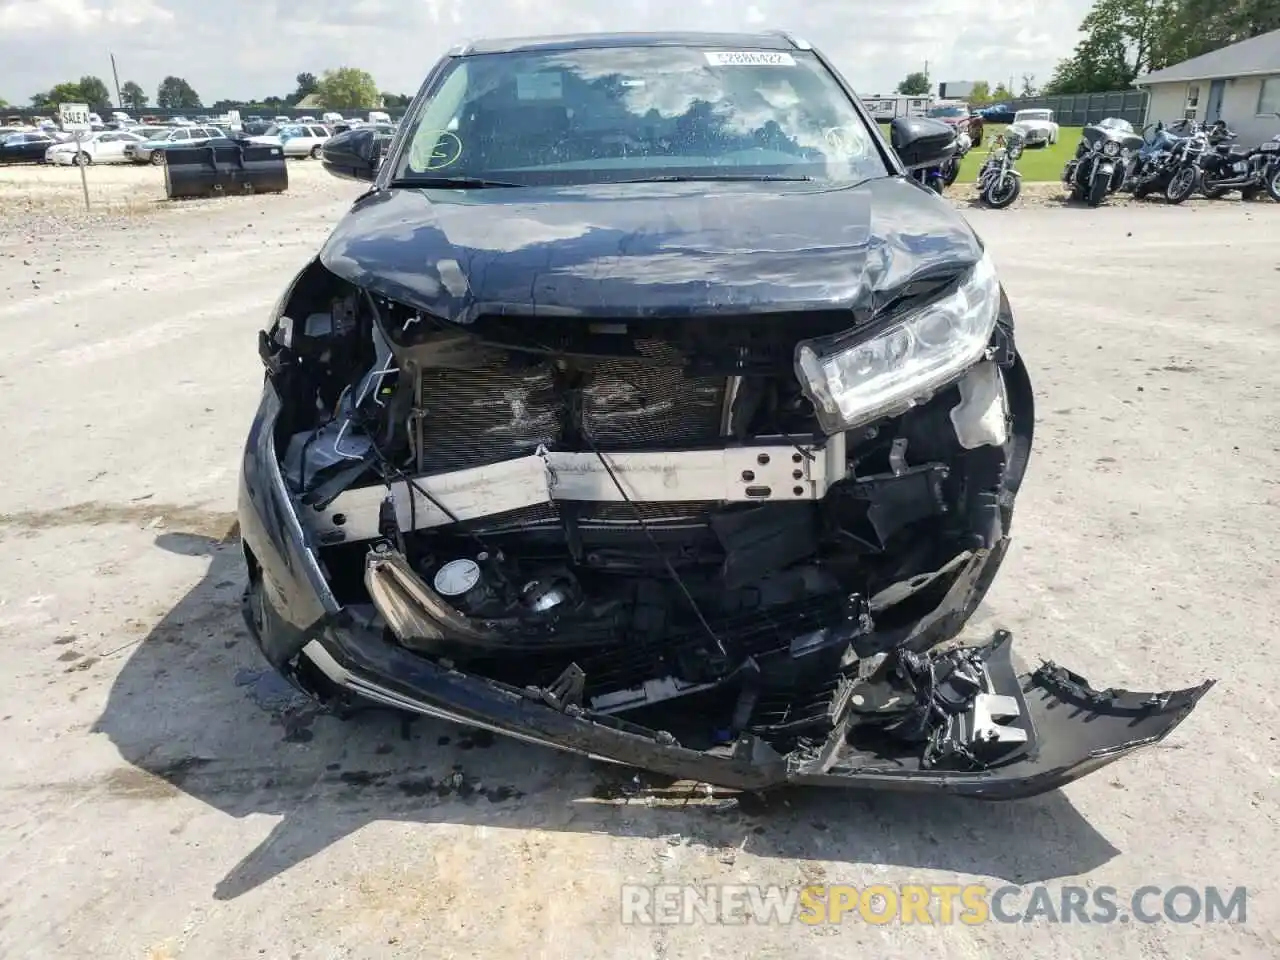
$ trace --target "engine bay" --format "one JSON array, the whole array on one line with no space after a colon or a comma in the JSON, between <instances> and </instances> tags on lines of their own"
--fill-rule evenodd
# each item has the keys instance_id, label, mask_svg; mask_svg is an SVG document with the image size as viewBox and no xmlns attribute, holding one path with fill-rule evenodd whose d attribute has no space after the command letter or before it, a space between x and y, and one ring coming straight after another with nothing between
<instances>
[{"instance_id":1,"label":"engine bay","mask_svg":"<svg viewBox=\"0 0 1280 960\"><path fill-rule=\"evenodd\" d=\"M335 597L346 607L364 610L407 650L566 705L663 733L705 751L750 731L784 753L820 750L838 729L875 728L879 755L911 754L944 734L948 724L922 720L947 682L955 687L952 715L972 709L983 688L980 662L951 654L935 661L920 657L977 605L1004 548L1009 506L1002 485L1016 446L1000 366L1014 363L1012 346L898 415L831 437L821 430L793 363L797 341L849 328L850 312L654 320L480 315L464 326L443 321L339 280L317 263L298 278L275 329L262 335L260 351L283 402L275 437L283 476ZM863 706L876 686L911 696L879 695L874 717Z\"/></svg>"}]
</instances>

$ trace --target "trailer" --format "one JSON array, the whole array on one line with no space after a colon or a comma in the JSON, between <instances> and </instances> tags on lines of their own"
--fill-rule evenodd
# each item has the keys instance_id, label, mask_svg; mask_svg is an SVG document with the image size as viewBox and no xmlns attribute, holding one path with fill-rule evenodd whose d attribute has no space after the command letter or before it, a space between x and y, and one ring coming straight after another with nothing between
<instances>
[{"instance_id":1,"label":"trailer","mask_svg":"<svg viewBox=\"0 0 1280 960\"><path fill-rule=\"evenodd\" d=\"M932 103L932 98L928 96L915 96L895 95L889 96L873 95L860 98L876 122L888 122L897 117L921 117L926 115Z\"/></svg>"}]
</instances>

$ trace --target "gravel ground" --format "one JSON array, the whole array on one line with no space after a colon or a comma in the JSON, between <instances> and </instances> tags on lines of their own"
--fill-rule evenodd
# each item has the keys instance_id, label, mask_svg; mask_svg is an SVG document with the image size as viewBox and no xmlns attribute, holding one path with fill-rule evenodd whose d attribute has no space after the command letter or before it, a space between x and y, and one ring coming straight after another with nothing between
<instances>
[{"instance_id":1,"label":"gravel ground","mask_svg":"<svg viewBox=\"0 0 1280 960\"><path fill-rule=\"evenodd\" d=\"M302 162L289 195L176 205L143 221L78 219L70 210L0 217L0 397L8 401L0 434L10 465L0 490L0 631L8 660L0 682L0 735L8 745L0 785L0 956L77 958L600 957L628 958L921 956L1007 958L1277 957L1277 881L1278 668L1269 655L1280 609L1280 426L1275 397L1280 331L1265 304L1280 300L1274 245L1280 210L1270 204L966 210L1000 265L1038 394L1037 445L1014 525L1015 546L981 616L981 628L1010 627L1025 660L1050 656L1099 682L1159 690L1217 677L1221 682L1169 741L1047 797L1007 805L795 792L756 802L673 800L581 760L432 723L371 714L345 723L310 711L264 671L238 616L241 575L233 527L237 455L262 383L254 337L287 279L304 263L358 190ZM1245 924L1012 925L620 926L620 883L963 883L1116 886L1123 898L1142 884L1250 887ZM90 170L91 177L146 196L153 170Z\"/></svg>"}]
</instances>

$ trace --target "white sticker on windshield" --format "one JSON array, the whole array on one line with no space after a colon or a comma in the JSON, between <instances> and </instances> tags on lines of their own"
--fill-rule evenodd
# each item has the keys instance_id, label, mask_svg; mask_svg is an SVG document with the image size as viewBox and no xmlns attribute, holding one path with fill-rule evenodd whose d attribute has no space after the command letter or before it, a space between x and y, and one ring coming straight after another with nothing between
<instances>
[{"instance_id":1,"label":"white sticker on windshield","mask_svg":"<svg viewBox=\"0 0 1280 960\"><path fill-rule=\"evenodd\" d=\"M763 51L745 51L737 52L715 51L706 51L705 56L709 65L716 66L795 66L796 62L791 54L783 52Z\"/></svg>"},{"instance_id":2,"label":"white sticker on windshield","mask_svg":"<svg viewBox=\"0 0 1280 960\"><path fill-rule=\"evenodd\" d=\"M558 72L517 73L517 97L521 100L558 100L563 98L562 75Z\"/></svg>"}]
</instances>

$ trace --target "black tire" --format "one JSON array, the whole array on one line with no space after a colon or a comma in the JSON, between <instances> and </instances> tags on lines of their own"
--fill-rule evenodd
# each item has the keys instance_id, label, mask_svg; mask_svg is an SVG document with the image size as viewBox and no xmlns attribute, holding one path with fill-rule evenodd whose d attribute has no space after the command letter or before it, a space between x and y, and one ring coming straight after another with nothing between
<instances>
[{"instance_id":1,"label":"black tire","mask_svg":"<svg viewBox=\"0 0 1280 960\"><path fill-rule=\"evenodd\" d=\"M1070 200L1078 202L1084 199L1084 194L1083 190L1078 183L1074 183L1071 185L1070 196Z\"/></svg>"},{"instance_id":2,"label":"black tire","mask_svg":"<svg viewBox=\"0 0 1280 960\"><path fill-rule=\"evenodd\" d=\"M1269 170L1266 175L1266 191L1274 201L1280 202L1280 163L1275 163Z\"/></svg>"},{"instance_id":3,"label":"black tire","mask_svg":"<svg viewBox=\"0 0 1280 960\"><path fill-rule=\"evenodd\" d=\"M1133 187L1132 196L1136 199L1140 200L1145 198L1149 193L1149 185L1144 184Z\"/></svg>"},{"instance_id":4,"label":"black tire","mask_svg":"<svg viewBox=\"0 0 1280 960\"><path fill-rule=\"evenodd\" d=\"M1240 189L1241 200L1245 201L1252 201L1256 199L1263 190L1263 187L1254 186Z\"/></svg>"},{"instance_id":5,"label":"black tire","mask_svg":"<svg viewBox=\"0 0 1280 960\"><path fill-rule=\"evenodd\" d=\"M1012 205L1020 195L1021 185L1021 177L1008 175L998 180L993 181L982 191L981 198L986 205L993 209L1004 209ZM996 188L1002 183L1006 185L1004 190L999 192Z\"/></svg>"},{"instance_id":6,"label":"black tire","mask_svg":"<svg viewBox=\"0 0 1280 960\"><path fill-rule=\"evenodd\" d=\"M1166 185L1164 192L1166 202L1172 205L1180 204L1189 198L1194 192L1199 181L1194 166L1183 166L1174 172Z\"/></svg>"},{"instance_id":7,"label":"black tire","mask_svg":"<svg viewBox=\"0 0 1280 960\"><path fill-rule=\"evenodd\" d=\"M149 160L150 164L157 166L162 166L165 162L165 157L163 151L159 150L156 150L152 152Z\"/></svg>"},{"instance_id":8,"label":"black tire","mask_svg":"<svg viewBox=\"0 0 1280 960\"><path fill-rule=\"evenodd\" d=\"M942 182L945 187L949 187L953 185L958 177L960 166L960 160L954 157L942 165Z\"/></svg>"},{"instance_id":9,"label":"black tire","mask_svg":"<svg viewBox=\"0 0 1280 960\"><path fill-rule=\"evenodd\" d=\"M1201 190L1204 196L1210 199L1218 199L1224 196L1228 191L1222 188L1214 186L1216 182L1216 176L1206 173L1201 177Z\"/></svg>"},{"instance_id":10,"label":"black tire","mask_svg":"<svg viewBox=\"0 0 1280 960\"><path fill-rule=\"evenodd\" d=\"M315 145L310 152L310 157L313 159L318 160L322 158L323 151L321 145Z\"/></svg>"},{"instance_id":11,"label":"black tire","mask_svg":"<svg viewBox=\"0 0 1280 960\"><path fill-rule=\"evenodd\" d=\"M1095 208L1099 206L1107 195L1109 183L1109 178L1101 175L1095 174L1090 184L1088 195L1086 201L1089 207Z\"/></svg>"}]
</instances>

